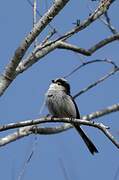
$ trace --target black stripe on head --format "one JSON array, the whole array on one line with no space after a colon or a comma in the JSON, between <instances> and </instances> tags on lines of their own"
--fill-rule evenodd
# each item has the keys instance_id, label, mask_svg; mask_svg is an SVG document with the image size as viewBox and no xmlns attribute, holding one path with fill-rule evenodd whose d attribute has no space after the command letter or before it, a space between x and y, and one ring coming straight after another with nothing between
<instances>
[{"instance_id":1,"label":"black stripe on head","mask_svg":"<svg viewBox=\"0 0 119 180\"><path fill-rule=\"evenodd\" d=\"M66 82L68 81L63 78L57 78L56 80L52 80L53 83L60 83L58 84L64 87L65 87L67 95L68 94L70 94L70 86L68 82Z\"/></svg>"}]
</instances>

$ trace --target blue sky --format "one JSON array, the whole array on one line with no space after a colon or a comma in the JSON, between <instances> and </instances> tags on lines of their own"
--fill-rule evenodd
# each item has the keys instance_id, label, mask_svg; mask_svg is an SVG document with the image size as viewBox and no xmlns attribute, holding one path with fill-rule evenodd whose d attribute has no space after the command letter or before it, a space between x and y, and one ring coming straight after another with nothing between
<instances>
[{"instance_id":1,"label":"blue sky","mask_svg":"<svg viewBox=\"0 0 119 180\"><path fill-rule=\"evenodd\" d=\"M89 153L81 139L73 128L68 131L60 134L47 136L37 136L36 142L34 135L27 137L7 145L0 149L0 157L1 179L16 180L22 170L26 160L33 148L35 149L33 156L25 171L23 180L42 179L46 180L51 179L65 180L65 179L61 165L63 163L69 180L73 179L77 180L82 179L94 179L98 180L103 179L113 180L116 172L119 166L119 150L98 130L93 128L85 127L84 128L94 142L100 152L94 156ZM102 59L109 58L116 62L119 66L118 53L119 46L118 42L113 42L113 43L98 51L90 57L86 57L64 50L56 50L45 57L27 71L22 74L15 80L2 97L0 103L0 118L1 124L20 121L22 120L33 119L46 115L48 112L45 107L41 115L39 113L44 100L44 95L51 80L56 78L64 76L71 71L75 67L80 64L82 58L86 61L97 59ZM23 39L32 28L32 9L26 0L16 1L18 0L7 1L1 1L0 12L0 20L1 24L0 33L0 54L1 60L0 71L2 72L12 56L15 50ZM87 114L106 107L113 104L118 103L119 77L117 73L116 75L94 88L90 90L76 99L79 108L82 115ZM57 28L61 34L69 30L73 27L73 23L78 19L83 20L89 15L89 6L93 8L97 5L86 0L82 1L71 1L52 22L52 26ZM104 64L97 64L93 65L90 65L77 72L68 78L72 88L72 92L73 96L77 92L102 76L110 70L111 66ZM97 42L110 35L111 35L110 31L98 20L85 30L77 34L68 41L84 48L89 48ZM119 112L103 117L97 120L111 127L111 131L115 137L119 140L119 124L118 122ZM117 9L119 2L117 1L110 9L109 14L112 20L113 24L118 30L119 24L118 25ZM38 0L39 12L42 14L46 11L46 6L45 1ZM39 42L46 36L50 29L46 28L45 32L42 32L39 38ZM12 131L1 133L1 137L2 137L14 131ZM49 6L51 1L47 1Z\"/></svg>"}]
</instances>

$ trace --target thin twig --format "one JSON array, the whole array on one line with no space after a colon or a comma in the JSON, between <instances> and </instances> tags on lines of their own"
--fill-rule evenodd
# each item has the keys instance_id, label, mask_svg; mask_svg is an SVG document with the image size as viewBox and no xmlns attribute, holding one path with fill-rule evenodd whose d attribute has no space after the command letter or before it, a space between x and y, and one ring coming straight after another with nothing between
<instances>
[{"instance_id":1,"label":"thin twig","mask_svg":"<svg viewBox=\"0 0 119 180\"><path fill-rule=\"evenodd\" d=\"M99 17L99 20L105 24L113 34L117 34L118 32L114 27L113 25L112 27L111 21L108 15L108 11L107 10L104 14L104 15L106 19L102 18L104 17ZM89 7L88 7L91 13L92 13L92 9Z\"/></svg>"},{"instance_id":2,"label":"thin twig","mask_svg":"<svg viewBox=\"0 0 119 180\"><path fill-rule=\"evenodd\" d=\"M33 7L33 26L34 28L37 22L37 16L36 12L37 6L37 2L38 1L34 0ZM34 49L37 45L37 36L34 41Z\"/></svg>"},{"instance_id":3,"label":"thin twig","mask_svg":"<svg viewBox=\"0 0 119 180\"><path fill-rule=\"evenodd\" d=\"M65 180L69 180L69 176L65 166L64 167L64 163L62 159L63 158L59 158L59 164L61 169L63 173L64 178Z\"/></svg>"},{"instance_id":4,"label":"thin twig","mask_svg":"<svg viewBox=\"0 0 119 180\"><path fill-rule=\"evenodd\" d=\"M118 67L117 66L115 62L111 60L107 59L102 59L104 60L98 59L94 59L96 60L92 60L90 61L84 62L80 65L75 68L75 69L65 76L63 77L66 78L72 75L73 74L77 71L81 69L81 68L86 66L90 64L97 63L105 63L113 65L114 69Z\"/></svg>"},{"instance_id":5,"label":"thin twig","mask_svg":"<svg viewBox=\"0 0 119 180\"><path fill-rule=\"evenodd\" d=\"M28 156L24 163L22 170L19 175L17 180L22 180L23 177L25 173L25 171L28 165L33 157L37 144L37 139L35 136L35 141L33 143L31 151Z\"/></svg>"},{"instance_id":6,"label":"thin twig","mask_svg":"<svg viewBox=\"0 0 119 180\"><path fill-rule=\"evenodd\" d=\"M90 89L94 87L100 83L107 79L111 76L115 74L117 72L119 72L119 68L116 68L114 69L104 76L102 77L98 80L93 83L92 83L87 87L83 89L79 92L76 94L75 94L73 98L75 99L76 98Z\"/></svg>"},{"instance_id":7,"label":"thin twig","mask_svg":"<svg viewBox=\"0 0 119 180\"><path fill-rule=\"evenodd\" d=\"M37 8L36 9L36 13L37 13L39 17L43 17L43 14L42 16ZM29 0L27 0L27 1L32 8L33 8L34 4ZM55 29L54 26L53 26L49 23L48 25L51 30Z\"/></svg>"},{"instance_id":8,"label":"thin twig","mask_svg":"<svg viewBox=\"0 0 119 180\"><path fill-rule=\"evenodd\" d=\"M41 45L39 45L34 49L32 53L31 53L26 57L27 58L23 60L19 65L16 70L16 76L21 73L28 69L30 67L40 59L42 58L51 52L59 46L57 45L59 44L55 43L50 46L43 49L41 50L43 51L40 51Z\"/></svg>"},{"instance_id":9,"label":"thin twig","mask_svg":"<svg viewBox=\"0 0 119 180\"><path fill-rule=\"evenodd\" d=\"M54 28L53 31L50 32L42 42L40 45L41 46L42 46L46 43L47 43L50 38L56 33L56 30Z\"/></svg>"},{"instance_id":10,"label":"thin twig","mask_svg":"<svg viewBox=\"0 0 119 180\"><path fill-rule=\"evenodd\" d=\"M28 156L23 165L22 169L21 169L19 174L17 180L22 180L25 173L27 167L31 160L31 158L32 158L35 151L36 144L37 140L35 135L34 144L33 143L32 148L30 154L28 154ZM37 22L37 13L36 15L37 7L37 0L34 0L33 7L33 28L34 28ZM34 41L34 48L36 48L38 39L37 40L37 36L36 39Z\"/></svg>"},{"instance_id":11,"label":"thin twig","mask_svg":"<svg viewBox=\"0 0 119 180\"><path fill-rule=\"evenodd\" d=\"M80 22L79 26L74 27L73 29L66 33L61 37L57 39L53 42L51 43L53 43L60 40L64 41L73 35L84 29L88 26L90 25L97 19L107 11L110 6L115 0L106 0L106 3L103 3L99 4L99 5L95 11L85 20L81 23Z\"/></svg>"},{"instance_id":12,"label":"thin twig","mask_svg":"<svg viewBox=\"0 0 119 180\"><path fill-rule=\"evenodd\" d=\"M117 34L118 33L116 29L115 29L113 25L112 27L111 21L109 17L107 12L106 11L104 15L106 19L106 23L103 19L104 24L107 25L107 26L113 34Z\"/></svg>"},{"instance_id":13,"label":"thin twig","mask_svg":"<svg viewBox=\"0 0 119 180\"><path fill-rule=\"evenodd\" d=\"M40 50L47 46L49 46L53 43L58 42L59 44L58 48L62 49L71 50L71 51L79 53L86 56L90 56L98 50L112 42L115 41L119 40L119 33L112 35L100 41L88 49L85 49L69 43L59 40L61 41L58 40L56 41L52 41L48 43L44 46L42 46Z\"/></svg>"},{"instance_id":14,"label":"thin twig","mask_svg":"<svg viewBox=\"0 0 119 180\"><path fill-rule=\"evenodd\" d=\"M113 180L118 180L119 172L119 165L115 173L114 178Z\"/></svg>"}]
</instances>

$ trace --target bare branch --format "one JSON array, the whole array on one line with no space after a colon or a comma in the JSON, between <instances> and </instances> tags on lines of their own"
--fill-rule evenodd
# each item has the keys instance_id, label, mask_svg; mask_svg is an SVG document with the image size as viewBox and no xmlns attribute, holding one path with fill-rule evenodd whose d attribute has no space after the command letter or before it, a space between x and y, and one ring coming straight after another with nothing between
<instances>
[{"instance_id":1,"label":"bare branch","mask_svg":"<svg viewBox=\"0 0 119 180\"><path fill-rule=\"evenodd\" d=\"M99 17L99 21L100 19L109 29L113 34L117 34L118 32L115 28L111 23L111 19L109 17L108 12L107 10L104 14L105 20L103 17ZM89 6L89 10L92 11L90 7ZM103 2L104 0L101 1Z\"/></svg>"},{"instance_id":2,"label":"bare branch","mask_svg":"<svg viewBox=\"0 0 119 180\"><path fill-rule=\"evenodd\" d=\"M75 73L75 72L88 65L95 63L106 63L112 65L114 70L117 69L118 69L118 67L115 62L109 59L94 59L96 60L86 61L88 62L84 62L80 65L78 66L75 66L77 67L73 69L70 73L63 77L66 78L70 76Z\"/></svg>"},{"instance_id":3,"label":"bare branch","mask_svg":"<svg viewBox=\"0 0 119 180\"><path fill-rule=\"evenodd\" d=\"M46 55L51 52L55 49L57 48L58 44L59 43L53 43L53 44L49 46L42 49L42 51L39 49L41 49L41 45L39 45L35 48L33 52L28 55L28 57L21 62L20 63L16 70L16 75L18 75L20 73L24 72L26 70L40 59Z\"/></svg>"},{"instance_id":4,"label":"bare branch","mask_svg":"<svg viewBox=\"0 0 119 180\"><path fill-rule=\"evenodd\" d=\"M0 138L0 146L3 146L11 142L13 142L19 139L29 135L32 134L32 131L29 130L31 130L31 126L29 127L24 127L20 128L15 132L8 135L2 138Z\"/></svg>"},{"instance_id":5,"label":"bare branch","mask_svg":"<svg viewBox=\"0 0 119 180\"><path fill-rule=\"evenodd\" d=\"M94 87L100 83L107 79L111 76L115 74L117 72L119 72L119 68L116 68L114 69L110 72L104 76L102 77L98 80L93 83L92 83L87 87L83 89L79 92L73 97L74 99L82 94L90 89Z\"/></svg>"},{"instance_id":6,"label":"bare branch","mask_svg":"<svg viewBox=\"0 0 119 180\"><path fill-rule=\"evenodd\" d=\"M35 125L45 123L58 122L62 122L71 123L71 119L69 118L61 118L63 119L59 118L44 117L37 119L33 120L19 121L21 122L7 124L3 125L0 126L0 132L5 131L11 129L19 128L22 127ZM87 115L81 118L89 122L90 120L91 122L91 120L96 118L96 119L102 116L107 115L110 113L114 112L119 111L119 104L115 104L99 111L97 111L89 115ZM89 124L85 124L85 122L79 120L79 123L83 125L87 125Z\"/></svg>"},{"instance_id":7,"label":"bare branch","mask_svg":"<svg viewBox=\"0 0 119 180\"><path fill-rule=\"evenodd\" d=\"M36 12L37 6L37 2L38 1L34 0L33 7L33 26L34 28L37 22L37 16ZM37 38L35 38L34 43L34 49L37 45Z\"/></svg>"},{"instance_id":8,"label":"bare branch","mask_svg":"<svg viewBox=\"0 0 119 180\"><path fill-rule=\"evenodd\" d=\"M97 123L92 121L84 120L84 118L82 119L63 118L62 119L58 118L50 118L46 117L48 118L42 118L30 121L31 120L17 123L13 123L8 125L3 125L5 126L1 127L1 131L3 130L2 128L10 129L12 128L20 127L24 125L25 127L28 123L30 126L31 122L33 124L39 124L49 122L49 123L54 122L61 122L73 124L78 123L81 125L85 125L97 128L101 130L111 141L117 148L119 148L119 144L115 139L112 134L108 131L109 127L106 126L101 123ZM20 138L31 134L31 132L36 134L37 132L37 128L38 127L32 126L30 127L25 128L21 128L16 132L12 134L0 139L0 146L2 146L9 143L14 141ZM112 107L110 107L104 111L100 113L101 112L96 112L95 115L99 117L100 116L105 113L110 112L114 112L114 109L119 111L119 104L115 105L114 104L112 109ZM90 115L86 116L92 118L94 117ZM39 129L38 132L39 134ZM35 129L33 128L35 127Z\"/></svg>"},{"instance_id":9,"label":"bare branch","mask_svg":"<svg viewBox=\"0 0 119 180\"><path fill-rule=\"evenodd\" d=\"M33 140L35 140L32 147L31 151L28 156L24 163L24 164L21 171L20 172L18 176L17 180L22 180L25 173L26 169L32 158L35 152L36 147L37 143L37 136L35 136L35 139Z\"/></svg>"},{"instance_id":10,"label":"bare branch","mask_svg":"<svg viewBox=\"0 0 119 180\"><path fill-rule=\"evenodd\" d=\"M90 121L90 120L101 117L105 115L107 115L111 113L119 111L119 104L115 104L99 111L97 111L93 113L92 113L89 115L83 116L84 121L85 119Z\"/></svg>"},{"instance_id":11,"label":"bare branch","mask_svg":"<svg viewBox=\"0 0 119 180\"><path fill-rule=\"evenodd\" d=\"M60 133L65 131L73 127L72 126L71 124L66 124L66 123L64 124L59 126L53 127L46 127L30 126L20 128L15 132L14 133L10 133L10 134L2 138L0 138L0 146L4 146L8 144L9 143L13 142L27 136L32 134L47 135L51 135Z\"/></svg>"},{"instance_id":12,"label":"bare branch","mask_svg":"<svg viewBox=\"0 0 119 180\"><path fill-rule=\"evenodd\" d=\"M42 18L38 22L16 50L11 60L4 73L0 77L0 95L2 95L6 89L11 83L18 74L23 72L35 63L40 59L49 53L57 48L61 48L71 50L80 53L84 55L89 56L95 52L99 49L112 42L112 41L119 40L119 32L99 42L87 50L78 47L65 42L69 38L73 35L89 26L97 19L102 15L106 13L109 7L115 0L102 0L97 9L85 20L81 23L77 24L73 29L66 33L61 37L53 41L49 41L49 39L52 35L52 33L46 37L46 39L39 45L23 60L23 58L30 45L33 43L36 38L43 30L49 23L60 11L68 2L70 0L57 0ZM84 125L89 126L100 129L112 142L116 146L119 148L119 144L112 135L109 131L107 126L105 126L101 123L92 122L91 120L108 114L114 112L119 111L119 104L115 104L100 111L97 111L91 114L82 117L82 119L58 118L54 118L46 117L38 119L32 120L23 121L16 123L12 123L0 126L0 131L6 131L6 130L19 128L17 131L2 138L0 138L0 146L4 146L4 145L24 137L33 134L50 134L59 133L69 129L74 126L72 125L79 122L79 125ZM115 73L119 71L119 68L112 61L106 62L113 65L113 70L97 81L87 87L74 96L75 98L106 79ZM53 127L39 127L36 125L47 123L55 122L64 123L64 124L59 126ZM112 28L112 27L110 22L108 18L107 21L108 25ZM85 63L81 65L82 67L86 65ZM99 60L94 60L97 61Z\"/></svg>"},{"instance_id":13,"label":"bare branch","mask_svg":"<svg viewBox=\"0 0 119 180\"><path fill-rule=\"evenodd\" d=\"M17 49L15 52L14 56L12 58L10 63L7 67L4 73L1 77L0 80L0 95L2 95L7 88L11 83L18 73L19 72L15 72L18 65L22 59L24 55L29 47L33 42L35 39L42 31L48 24L59 12L68 2L70 0L58 0L56 1L55 1L51 8L48 11L38 22L33 29L27 36L25 39ZM82 30L88 26L94 21L107 11L107 10L109 7L115 0L107 0L103 2L100 3L98 7L88 18L89 19L84 20L80 25L76 27L72 30L68 32L63 36L59 38L54 41L49 43L49 44L47 43L46 47L51 45L60 40L64 41L65 40L70 37L74 34ZM30 62L28 66L29 67L38 60L37 57L32 63ZM24 71L24 69L28 69L26 67L22 66L22 69L19 73ZM95 47L94 49L90 49L90 51L94 52L95 51ZM17 69L21 69L21 65L20 67ZM48 52L47 50L47 52L46 55ZM42 57L45 55L41 56ZM102 46L101 44L100 46ZM28 64L28 61L27 62Z\"/></svg>"},{"instance_id":14,"label":"bare branch","mask_svg":"<svg viewBox=\"0 0 119 180\"><path fill-rule=\"evenodd\" d=\"M111 142L118 148L119 148L119 142L117 141L116 140L112 134L104 127L103 126L100 130L104 133Z\"/></svg>"},{"instance_id":15,"label":"bare branch","mask_svg":"<svg viewBox=\"0 0 119 180\"><path fill-rule=\"evenodd\" d=\"M115 28L111 23L111 21L109 17L107 11L104 15L106 19L106 20L102 18L99 19L109 28L109 29L113 34L117 34L118 32Z\"/></svg>"},{"instance_id":16,"label":"bare branch","mask_svg":"<svg viewBox=\"0 0 119 180\"><path fill-rule=\"evenodd\" d=\"M96 44L94 45L90 48L86 50L87 49L81 48L79 47L66 42L60 41L59 40L59 44L58 48L63 49L72 50L70 51L76 52L82 54L86 56L90 56L95 52L101 48L105 46L114 41L119 40L119 33L112 35L102 40Z\"/></svg>"},{"instance_id":17,"label":"bare branch","mask_svg":"<svg viewBox=\"0 0 119 180\"><path fill-rule=\"evenodd\" d=\"M71 128L72 128L72 125L67 123L65 123L65 124L53 127L43 127L39 126L41 127L37 126L33 126L32 130L31 128L32 133L35 133L33 134L37 133L36 134L45 135L51 135L60 133L66 131Z\"/></svg>"},{"instance_id":18,"label":"bare branch","mask_svg":"<svg viewBox=\"0 0 119 180\"><path fill-rule=\"evenodd\" d=\"M66 180L70 180L69 177L68 173L65 166L64 167L64 163L61 157L59 159L59 164L65 179Z\"/></svg>"},{"instance_id":19,"label":"bare branch","mask_svg":"<svg viewBox=\"0 0 119 180\"><path fill-rule=\"evenodd\" d=\"M50 32L43 41L40 45L41 46L42 46L47 43L50 38L57 32L54 28L53 31Z\"/></svg>"},{"instance_id":20,"label":"bare branch","mask_svg":"<svg viewBox=\"0 0 119 180\"><path fill-rule=\"evenodd\" d=\"M63 77L66 78L70 76L76 72L77 71L81 69L81 68L93 63L104 63L111 64L113 66L113 70L112 70L108 73L93 83L92 83L87 87L83 89L76 94L75 94L73 98L75 99L76 98L82 94L86 92L90 89L94 87L110 77L111 76L118 72L119 72L119 68L114 61L109 60L107 59L101 60L95 59L97 60L94 60L82 63L82 64L75 68L75 69L65 76Z\"/></svg>"},{"instance_id":21,"label":"bare branch","mask_svg":"<svg viewBox=\"0 0 119 180\"><path fill-rule=\"evenodd\" d=\"M47 43L42 46L40 45L37 51L34 50L22 63L18 66L16 74L20 73L26 70L27 69L36 62L50 52L51 52L50 49L54 50L54 49L58 48L62 48L74 51L75 52L81 53L81 54L89 56L97 50L101 48L109 43L118 39L119 39L119 34L114 35L107 38L101 41L89 49L87 50L75 46L65 42L62 41L64 41L71 36L76 33L85 28L98 18L105 12L106 12L106 8L105 7L103 11L103 7L101 10L102 5L99 5L99 6L91 16L89 16L89 18L83 21L80 25L76 27L71 31L67 33L59 38L53 41L51 41ZM105 2L108 4L104 6L108 7L113 1ZM50 47L52 44L54 48L50 48ZM46 54L44 53L46 50ZM37 53L37 55L34 54ZM39 54L38 52L39 50ZM42 55L43 53L43 56Z\"/></svg>"},{"instance_id":22,"label":"bare branch","mask_svg":"<svg viewBox=\"0 0 119 180\"><path fill-rule=\"evenodd\" d=\"M27 0L27 1L32 8L34 8L34 4L29 0ZM36 12L41 18L42 16L36 6Z\"/></svg>"},{"instance_id":23,"label":"bare branch","mask_svg":"<svg viewBox=\"0 0 119 180\"><path fill-rule=\"evenodd\" d=\"M114 179L112 180L118 180L119 172L119 166L118 166L114 176Z\"/></svg>"},{"instance_id":24,"label":"bare branch","mask_svg":"<svg viewBox=\"0 0 119 180\"><path fill-rule=\"evenodd\" d=\"M48 23L52 21L55 16L60 12L63 7L67 4L69 0L56 0L58 1L54 1L54 3L51 7L37 23L33 29L31 31L25 38L18 48L16 50L13 57L12 57L10 62L7 66L5 71L1 77L0 80L0 95L2 95L6 89L11 83L15 77L16 76L16 72L15 72L18 65L22 59L30 45L32 44L35 39L43 30L48 24Z\"/></svg>"},{"instance_id":25,"label":"bare branch","mask_svg":"<svg viewBox=\"0 0 119 180\"><path fill-rule=\"evenodd\" d=\"M40 122L37 124L45 123L50 122L48 123L55 122L61 122L74 124L75 123L79 123L80 125L84 125L94 127L99 129L103 131L103 130L108 128L109 127L102 125L104 124L98 123L96 123L89 121L81 119L80 120L78 119L62 118L63 119L59 118L52 118L54 119L48 118L39 118L41 119L33 120L32 119L32 124L36 123L35 124L37 123L35 122ZM0 146L2 146L21 138L25 136L27 136L31 134L31 132L37 134L37 128L34 126L29 127L27 128L28 127L21 128L16 132L12 134L0 139ZM14 127L19 125L17 124L19 123L13 125L15 125ZM20 122L20 124L22 123L23 125L23 122ZM38 133L39 135L39 131L38 129Z\"/></svg>"},{"instance_id":26,"label":"bare branch","mask_svg":"<svg viewBox=\"0 0 119 180\"><path fill-rule=\"evenodd\" d=\"M36 12L39 17L43 17L42 16L37 8L36 7ZM27 1L32 8L33 8L34 4L29 0L27 0ZM49 22L48 26L49 26L51 30L54 30L55 29L54 26L52 26Z\"/></svg>"},{"instance_id":27,"label":"bare branch","mask_svg":"<svg viewBox=\"0 0 119 180\"><path fill-rule=\"evenodd\" d=\"M89 56L93 54L94 52L103 47L109 43L113 42L111 41L119 40L119 33L117 34L116 34L107 38L106 38L103 40L99 42L90 48L91 49L86 50L70 44L62 41L55 41L57 42L51 41L55 43L50 43L50 44L49 46L49 42L43 45L39 45L35 48L33 52L28 55L27 58L20 63L16 70L16 75L18 75L20 73L24 72L26 70L40 59L52 51L57 48L61 48L74 51L75 52L77 52L84 55Z\"/></svg>"},{"instance_id":28,"label":"bare branch","mask_svg":"<svg viewBox=\"0 0 119 180\"><path fill-rule=\"evenodd\" d=\"M92 55L91 54L89 51L83 48L81 48L77 46L71 44L67 42L59 41L59 43L58 48L61 49L71 50L71 51L75 52L88 56Z\"/></svg>"},{"instance_id":29,"label":"bare branch","mask_svg":"<svg viewBox=\"0 0 119 180\"><path fill-rule=\"evenodd\" d=\"M77 123L81 124L79 125L84 125L94 127L100 129L112 142L114 144L119 148L119 144L114 138L111 133L107 130L109 128L101 123L96 123L90 120L97 118L96 119L102 116L107 115L110 113L114 112L119 111L119 104L115 104L111 106L101 110L82 117L81 119L62 118L56 118L46 117L38 119L32 120L23 121L16 123L12 123L0 126L0 131L5 131L11 129L20 128L18 131L5 137L1 138L0 139L0 146L3 146L9 143L17 140L24 137L34 133L35 134L51 134L60 133L67 130L72 127L72 124ZM61 122L66 123L60 126L54 127L48 128L50 127L37 127L36 125L44 123L51 123L53 122ZM67 124L68 123L70 124ZM26 126L28 127L25 127Z\"/></svg>"},{"instance_id":30,"label":"bare branch","mask_svg":"<svg viewBox=\"0 0 119 180\"><path fill-rule=\"evenodd\" d=\"M105 2L101 2L95 11L85 20L77 26L68 32L64 35L57 39L53 41L46 45L49 46L51 44L56 42L60 40L63 41L64 41L73 35L84 29L90 25L102 15L106 12L107 12L107 11L110 6L115 0L106 0Z\"/></svg>"},{"instance_id":31,"label":"bare branch","mask_svg":"<svg viewBox=\"0 0 119 180\"><path fill-rule=\"evenodd\" d=\"M77 26L70 31L68 32L63 36L54 41L53 43L59 40L65 41L67 39L73 35L84 29L90 25L108 10L110 6L115 0L105 0L105 2L102 2L101 0L101 2L95 11L85 20Z\"/></svg>"},{"instance_id":32,"label":"bare branch","mask_svg":"<svg viewBox=\"0 0 119 180\"><path fill-rule=\"evenodd\" d=\"M113 41L118 40L119 40L119 33L117 34L115 34L106 38L98 43L94 45L94 46L87 50L91 53L91 54L98 50L99 49L103 47Z\"/></svg>"}]
</instances>

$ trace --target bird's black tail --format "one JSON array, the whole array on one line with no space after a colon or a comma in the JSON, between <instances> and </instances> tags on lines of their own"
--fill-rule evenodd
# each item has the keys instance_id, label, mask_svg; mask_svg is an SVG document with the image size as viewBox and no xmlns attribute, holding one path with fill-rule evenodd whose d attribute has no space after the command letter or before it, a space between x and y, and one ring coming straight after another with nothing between
<instances>
[{"instance_id":1,"label":"bird's black tail","mask_svg":"<svg viewBox=\"0 0 119 180\"><path fill-rule=\"evenodd\" d=\"M98 153L98 151L94 144L92 142L84 132L79 125L74 125L74 126L80 135L87 146L92 155L94 155L94 153Z\"/></svg>"}]
</instances>

